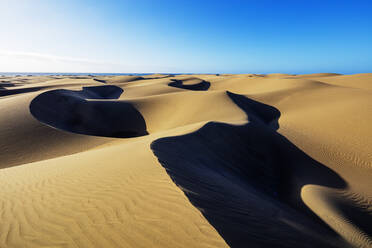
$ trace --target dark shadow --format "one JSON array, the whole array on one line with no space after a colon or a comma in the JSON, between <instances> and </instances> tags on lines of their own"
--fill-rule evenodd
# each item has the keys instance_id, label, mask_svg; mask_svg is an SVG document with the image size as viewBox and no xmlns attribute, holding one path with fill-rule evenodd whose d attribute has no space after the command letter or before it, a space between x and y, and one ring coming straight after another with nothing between
<instances>
[{"instance_id":1,"label":"dark shadow","mask_svg":"<svg viewBox=\"0 0 372 248\"><path fill-rule=\"evenodd\" d=\"M175 79L171 79L172 82L167 85L169 86L184 89L196 91L204 91L208 90L211 84L209 82L196 78L188 78L186 79L181 79L183 80ZM192 82L192 84L184 84L191 82Z\"/></svg>"},{"instance_id":2,"label":"dark shadow","mask_svg":"<svg viewBox=\"0 0 372 248\"><path fill-rule=\"evenodd\" d=\"M104 86L84 87L82 91L75 91L62 89L49 91L41 94L32 100L30 107L30 111L36 119L46 124L63 130L81 134L100 136L125 138L141 136L148 134L146 130L146 124L142 115L138 112L136 108L129 103L122 101L103 101L101 100L116 99L122 94L123 90L117 86L109 85Z\"/></svg>"},{"instance_id":3,"label":"dark shadow","mask_svg":"<svg viewBox=\"0 0 372 248\"><path fill-rule=\"evenodd\" d=\"M7 89L0 87L0 97L5 96L13 95L17 94L33 92L36 91L48 88L51 88L47 86L43 86L41 87L33 87L17 89ZM4 87L8 87L10 86L6 86Z\"/></svg>"},{"instance_id":4,"label":"dark shadow","mask_svg":"<svg viewBox=\"0 0 372 248\"><path fill-rule=\"evenodd\" d=\"M369 199L364 199L360 196L353 195L351 201L348 197L341 200L339 199L335 199L337 208L344 217L349 220L353 220L353 224L359 228L366 236L372 237L372 214L371 203ZM356 204L353 202L358 199Z\"/></svg>"},{"instance_id":5,"label":"dark shadow","mask_svg":"<svg viewBox=\"0 0 372 248\"><path fill-rule=\"evenodd\" d=\"M161 138L151 143L151 148L161 164L175 183L180 187L193 205L197 208L231 247L349 247L339 236L304 205L300 197L300 189L307 184L314 184L337 188L343 188L347 184L336 173L308 156L283 136L277 132L280 113L276 108L255 101L244 96L228 92L228 97L247 114L249 122L245 125L238 126L223 123L209 122L200 129L190 134L174 137Z\"/></svg>"},{"instance_id":6,"label":"dark shadow","mask_svg":"<svg viewBox=\"0 0 372 248\"><path fill-rule=\"evenodd\" d=\"M121 96L124 91L122 88L116 86L110 85L106 85L108 86L94 86L84 87L83 86L82 91L76 92L78 91L70 91L72 92L76 95L78 95L82 98L87 99L117 99Z\"/></svg>"},{"instance_id":7,"label":"dark shadow","mask_svg":"<svg viewBox=\"0 0 372 248\"><path fill-rule=\"evenodd\" d=\"M32 87L17 89L6 89L2 87L11 87L20 86L16 84L9 84L9 83L5 85L0 84L0 97L2 96L6 96L25 93L34 92L36 91L49 89L53 88L67 86L72 85L74 84L57 85L56 87L55 85L45 86ZM109 99L104 95L109 96L110 94L111 99L115 99L119 97L121 95L122 91L120 91L116 90L112 91L112 88L97 89L97 91L95 94L94 91L95 87L102 87L100 86L93 86L91 87L83 87L84 95L89 97L93 99ZM103 96L99 96L102 95L103 93Z\"/></svg>"},{"instance_id":8,"label":"dark shadow","mask_svg":"<svg viewBox=\"0 0 372 248\"><path fill-rule=\"evenodd\" d=\"M94 78L92 79L98 82L105 83L106 83L106 80L101 79Z\"/></svg>"},{"instance_id":9,"label":"dark shadow","mask_svg":"<svg viewBox=\"0 0 372 248\"><path fill-rule=\"evenodd\" d=\"M19 86L19 84L16 84L8 82L4 81L6 82L0 82L0 89L5 90L7 90L3 87L12 87ZM21 83L20 85L22 85Z\"/></svg>"},{"instance_id":10,"label":"dark shadow","mask_svg":"<svg viewBox=\"0 0 372 248\"><path fill-rule=\"evenodd\" d=\"M253 100L246 97L242 95L232 93L227 90L227 94L234 103L241 109L245 112L249 121L253 123L266 124L266 126L276 130L280 127L279 126L278 122L280 115L280 111L273 107Z\"/></svg>"}]
</instances>

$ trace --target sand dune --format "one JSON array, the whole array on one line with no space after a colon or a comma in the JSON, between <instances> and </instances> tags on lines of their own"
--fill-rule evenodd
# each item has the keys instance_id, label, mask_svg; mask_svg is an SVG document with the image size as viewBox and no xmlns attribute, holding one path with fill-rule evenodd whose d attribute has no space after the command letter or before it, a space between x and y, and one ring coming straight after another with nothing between
<instances>
[{"instance_id":1,"label":"sand dune","mask_svg":"<svg viewBox=\"0 0 372 248\"><path fill-rule=\"evenodd\" d=\"M92 76L0 77L0 210L0 247L372 247L372 192L371 187L372 165L372 139L370 128L372 121L372 74L345 75L323 73L303 75L274 74L202 75Z\"/></svg>"},{"instance_id":2,"label":"sand dune","mask_svg":"<svg viewBox=\"0 0 372 248\"><path fill-rule=\"evenodd\" d=\"M193 90L208 90L209 86L210 88L210 83L206 81L196 78L190 77L192 78L176 79L171 79L172 82L168 84L170 86L184 89Z\"/></svg>"},{"instance_id":3,"label":"sand dune","mask_svg":"<svg viewBox=\"0 0 372 248\"><path fill-rule=\"evenodd\" d=\"M30 105L30 111L36 119L51 126L64 130L77 133L98 136L126 138L140 136L147 134L145 121L140 113L129 103L122 101L103 101L107 99L116 99L122 94L123 90L119 87L111 85L101 86L85 87L80 91L62 90L57 90L45 92L33 99Z\"/></svg>"}]
</instances>

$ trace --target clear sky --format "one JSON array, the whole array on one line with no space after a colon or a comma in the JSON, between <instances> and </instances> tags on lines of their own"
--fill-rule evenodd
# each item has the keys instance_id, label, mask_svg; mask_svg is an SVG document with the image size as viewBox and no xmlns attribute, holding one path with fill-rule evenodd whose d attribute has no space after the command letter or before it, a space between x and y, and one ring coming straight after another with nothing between
<instances>
[{"instance_id":1,"label":"clear sky","mask_svg":"<svg viewBox=\"0 0 372 248\"><path fill-rule=\"evenodd\" d=\"M0 0L0 71L5 72L123 72L220 73L301 73L324 72L353 73L372 72L372 1L349 0L345 1L317 0L177 0L65 0L61 1L43 0Z\"/></svg>"}]
</instances>

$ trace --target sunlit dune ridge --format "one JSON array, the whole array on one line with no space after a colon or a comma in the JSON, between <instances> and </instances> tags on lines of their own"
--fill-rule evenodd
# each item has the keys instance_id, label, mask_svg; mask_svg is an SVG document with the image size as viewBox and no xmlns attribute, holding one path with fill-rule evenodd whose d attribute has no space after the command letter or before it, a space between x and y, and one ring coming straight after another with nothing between
<instances>
[{"instance_id":1,"label":"sunlit dune ridge","mask_svg":"<svg viewBox=\"0 0 372 248\"><path fill-rule=\"evenodd\" d=\"M372 74L343 75L331 73L301 75L279 74L233 74L114 76L38 76L0 77L0 247L284 247L372 247Z\"/></svg>"}]
</instances>

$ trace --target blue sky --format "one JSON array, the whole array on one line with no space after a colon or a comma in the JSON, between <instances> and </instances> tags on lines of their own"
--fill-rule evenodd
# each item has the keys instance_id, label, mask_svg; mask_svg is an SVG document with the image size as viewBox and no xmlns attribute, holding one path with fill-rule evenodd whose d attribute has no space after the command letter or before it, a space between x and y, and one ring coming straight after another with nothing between
<instances>
[{"instance_id":1,"label":"blue sky","mask_svg":"<svg viewBox=\"0 0 372 248\"><path fill-rule=\"evenodd\" d=\"M324 72L353 73L372 72L372 1L282 0L206 0L202 1L138 0L107 1L79 0L49 1L43 0L0 0L0 71L55 72L138 72L243 73L301 73Z\"/></svg>"}]
</instances>

